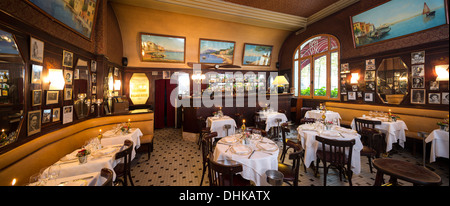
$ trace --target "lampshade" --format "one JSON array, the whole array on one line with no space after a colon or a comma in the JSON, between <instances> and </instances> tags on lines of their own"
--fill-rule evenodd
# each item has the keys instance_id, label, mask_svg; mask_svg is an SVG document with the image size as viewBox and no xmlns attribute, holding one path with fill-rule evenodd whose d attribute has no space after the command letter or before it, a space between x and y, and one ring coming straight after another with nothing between
<instances>
[{"instance_id":1,"label":"lampshade","mask_svg":"<svg viewBox=\"0 0 450 206\"><path fill-rule=\"evenodd\" d=\"M448 71L449 66L448 64L446 65L436 65L435 68L435 72L437 75L436 81L449 81L449 69Z\"/></svg>"},{"instance_id":2,"label":"lampshade","mask_svg":"<svg viewBox=\"0 0 450 206\"><path fill-rule=\"evenodd\" d=\"M289 82L287 80L284 76L277 76L273 82L272 84L275 85L282 85L289 84Z\"/></svg>"},{"instance_id":3,"label":"lampshade","mask_svg":"<svg viewBox=\"0 0 450 206\"><path fill-rule=\"evenodd\" d=\"M63 75L63 71L60 69L49 69L48 78L47 76L49 83L49 90L63 90L65 85L65 81Z\"/></svg>"}]
</instances>

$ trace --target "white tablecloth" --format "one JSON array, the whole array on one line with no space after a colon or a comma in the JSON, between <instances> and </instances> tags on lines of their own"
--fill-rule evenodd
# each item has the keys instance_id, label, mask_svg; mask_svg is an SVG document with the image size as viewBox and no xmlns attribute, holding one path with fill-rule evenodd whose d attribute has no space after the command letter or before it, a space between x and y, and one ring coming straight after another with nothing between
<instances>
[{"instance_id":1,"label":"white tablecloth","mask_svg":"<svg viewBox=\"0 0 450 206\"><path fill-rule=\"evenodd\" d=\"M105 146L112 145L123 144L125 140L130 140L133 142L133 146L136 148L132 150L132 154L131 159L135 158L136 153L135 149L139 149L140 145L140 139L143 135L143 134L139 128L131 128L129 133L124 135L119 131L116 133L112 130L107 131L103 133L103 137L101 141L102 145Z\"/></svg>"},{"instance_id":2,"label":"white tablecloth","mask_svg":"<svg viewBox=\"0 0 450 206\"><path fill-rule=\"evenodd\" d=\"M401 147L404 147L404 143L406 140L405 130L408 130L407 126L404 121L400 120L395 121L397 122L392 122L382 121L382 125L376 125L375 128L378 129L386 135L386 152L388 152L393 149L392 148L392 144L398 142ZM371 120L379 120L380 122L380 119L367 117L361 117L359 118L363 118ZM356 129L354 120L352 120L351 127L351 128L355 130Z\"/></svg>"},{"instance_id":3,"label":"white tablecloth","mask_svg":"<svg viewBox=\"0 0 450 206\"><path fill-rule=\"evenodd\" d=\"M249 160L248 157L250 155L242 155L234 154L230 148L227 152L229 145L223 144L221 139L216 146L214 152L214 161L223 160L233 160L243 165L243 170L241 174L243 178L253 181L257 186L270 186L267 182L265 172L268 170L278 170L278 158L279 148L275 151L271 152L255 151ZM248 145L252 150L259 149L256 145L261 140L251 140L251 143ZM274 142L266 138L263 138L263 142L268 142L272 143ZM236 145L241 143L235 143Z\"/></svg>"},{"instance_id":4,"label":"white tablecloth","mask_svg":"<svg viewBox=\"0 0 450 206\"><path fill-rule=\"evenodd\" d=\"M436 159L436 157L440 157L449 158L449 132L443 131L445 130L435 129L425 140L426 143L431 142L430 161L430 162L434 162Z\"/></svg>"},{"instance_id":5,"label":"white tablecloth","mask_svg":"<svg viewBox=\"0 0 450 206\"><path fill-rule=\"evenodd\" d=\"M322 150L322 144L315 139L315 135L319 135L318 131L314 130L310 124L304 124L297 127L299 141L300 140L305 151L305 155L304 159L306 167L310 167L310 164L316 160L316 153L318 149ZM351 130L337 126L335 126L335 129L330 131L336 131L342 134L346 138L344 138L337 133L336 134L340 136L331 136L327 135L325 131L320 134L321 137L332 139L343 140L347 140L356 139L354 147L353 145L352 157L351 162L352 166L351 170L356 174L359 174L361 169L360 152L363 147L362 143L360 139L360 135L352 130Z\"/></svg>"},{"instance_id":6,"label":"white tablecloth","mask_svg":"<svg viewBox=\"0 0 450 206\"><path fill-rule=\"evenodd\" d=\"M53 180L48 180L45 184L40 186L100 186L104 183L105 183L106 179L101 177L99 172L91 172L93 173L89 173L78 175L67 177L58 178ZM35 186L36 184L37 183L33 183L29 185L31 186Z\"/></svg>"},{"instance_id":7,"label":"white tablecloth","mask_svg":"<svg viewBox=\"0 0 450 206\"><path fill-rule=\"evenodd\" d=\"M339 113L331 111L326 111L325 113L326 119L324 120L329 121L337 120L338 125L340 125L340 121L341 117ZM309 110L311 111L307 111L305 115L305 118L322 119L322 111L320 110Z\"/></svg>"},{"instance_id":8,"label":"white tablecloth","mask_svg":"<svg viewBox=\"0 0 450 206\"><path fill-rule=\"evenodd\" d=\"M213 132L217 132L218 136L215 138L219 138L227 136L226 129L224 129L224 125L228 124L232 126L230 127L232 128L228 129L228 135L232 135L235 134L236 124L235 120L228 116L223 116L222 118L218 117L209 117L207 118L206 123L207 127L210 127L210 131Z\"/></svg>"},{"instance_id":9,"label":"white tablecloth","mask_svg":"<svg viewBox=\"0 0 450 206\"><path fill-rule=\"evenodd\" d=\"M271 112L261 111L257 113L260 115L260 118L266 121L266 126L265 130L268 131L269 131L271 127L272 127L278 126L278 123L274 120L278 119L280 119L283 120L279 123L280 125L283 123L287 122L288 120L285 114L277 112Z\"/></svg>"}]
</instances>

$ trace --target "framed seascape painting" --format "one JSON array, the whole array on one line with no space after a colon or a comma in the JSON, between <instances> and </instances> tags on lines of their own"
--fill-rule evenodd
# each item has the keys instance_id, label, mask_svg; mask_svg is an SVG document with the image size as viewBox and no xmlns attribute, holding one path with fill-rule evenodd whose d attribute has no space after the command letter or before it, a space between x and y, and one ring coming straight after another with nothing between
<instances>
[{"instance_id":1,"label":"framed seascape painting","mask_svg":"<svg viewBox=\"0 0 450 206\"><path fill-rule=\"evenodd\" d=\"M148 62L154 62L177 63L185 63L185 37L172 36L155 34L141 33L140 36L141 61Z\"/></svg>"},{"instance_id":2,"label":"framed seascape painting","mask_svg":"<svg viewBox=\"0 0 450 206\"><path fill-rule=\"evenodd\" d=\"M352 28L354 46L359 47L387 40L404 36L432 28L443 25L448 24L448 12L446 9L446 0L410 0L406 1L402 0L392 0L381 5L364 12L350 17Z\"/></svg>"},{"instance_id":3,"label":"framed seascape painting","mask_svg":"<svg viewBox=\"0 0 450 206\"><path fill-rule=\"evenodd\" d=\"M252 44L245 43L244 46L243 62L242 63L243 66L270 66L271 62L271 57L273 46Z\"/></svg>"},{"instance_id":4,"label":"framed seascape painting","mask_svg":"<svg viewBox=\"0 0 450 206\"><path fill-rule=\"evenodd\" d=\"M235 46L235 42L231 41L212 40L208 39L200 39L199 59L199 63L225 64L233 64Z\"/></svg>"},{"instance_id":5,"label":"framed seascape painting","mask_svg":"<svg viewBox=\"0 0 450 206\"><path fill-rule=\"evenodd\" d=\"M26 0L26 2L33 6L46 15L52 19L85 38L90 40L91 38L95 23L95 20L97 12L97 4L98 0L81 1L77 0Z\"/></svg>"}]
</instances>

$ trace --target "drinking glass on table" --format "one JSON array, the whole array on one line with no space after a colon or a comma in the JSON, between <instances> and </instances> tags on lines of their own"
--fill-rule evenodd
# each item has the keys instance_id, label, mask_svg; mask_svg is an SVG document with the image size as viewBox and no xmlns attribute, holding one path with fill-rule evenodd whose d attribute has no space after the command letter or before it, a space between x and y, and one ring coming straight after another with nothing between
<instances>
[{"instance_id":1,"label":"drinking glass on table","mask_svg":"<svg viewBox=\"0 0 450 206\"><path fill-rule=\"evenodd\" d=\"M373 117L374 113L373 115L373 111L369 111L369 116L372 117Z\"/></svg>"},{"instance_id":2,"label":"drinking glass on table","mask_svg":"<svg viewBox=\"0 0 450 206\"><path fill-rule=\"evenodd\" d=\"M42 168L44 169L41 169L39 173L40 173L39 179L38 181L39 183L37 184L42 185L46 185L49 178L48 173L48 172L47 168Z\"/></svg>"},{"instance_id":3,"label":"drinking glass on table","mask_svg":"<svg viewBox=\"0 0 450 206\"><path fill-rule=\"evenodd\" d=\"M51 166L50 166L48 170L48 177L49 181L55 180L59 177L60 173L60 164L55 164Z\"/></svg>"}]
</instances>

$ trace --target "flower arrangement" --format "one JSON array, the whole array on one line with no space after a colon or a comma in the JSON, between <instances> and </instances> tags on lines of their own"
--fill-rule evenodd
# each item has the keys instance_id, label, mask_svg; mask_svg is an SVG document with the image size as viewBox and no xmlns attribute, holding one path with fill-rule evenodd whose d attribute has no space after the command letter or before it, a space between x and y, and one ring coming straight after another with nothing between
<instances>
[{"instance_id":1,"label":"flower arrangement","mask_svg":"<svg viewBox=\"0 0 450 206\"><path fill-rule=\"evenodd\" d=\"M398 121L396 120L399 119L401 118L397 115L393 114L391 114L390 117L394 122Z\"/></svg>"},{"instance_id":2,"label":"flower arrangement","mask_svg":"<svg viewBox=\"0 0 450 206\"><path fill-rule=\"evenodd\" d=\"M121 131L124 133L128 133L130 129L130 125L128 124L122 124Z\"/></svg>"},{"instance_id":3,"label":"flower arrangement","mask_svg":"<svg viewBox=\"0 0 450 206\"><path fill-rule=\"evenodd\" d=\"M446 119L443 120L445 121L439 122L437 123L438 127L439 125L441 129L447 131L448 131L449 121L449 116L448 114Z\"/></svg>"},{"instance_id":4,"label":"flower arrangement","mask_svg":"<svg viewBox=\"0 0 450 206\"><path fill-rule=\"evenodd\" d=\"M83 149L79 151L78 152L76 155L76 157L82 157L86 156L90 154L89 150Z\"/></svg>"}]
</instances>

